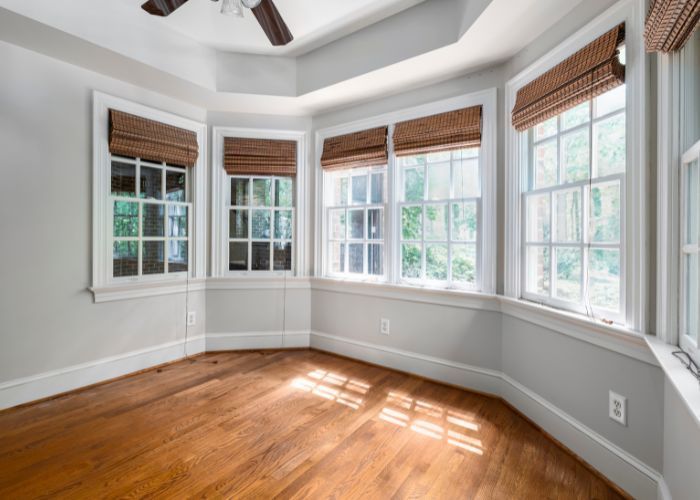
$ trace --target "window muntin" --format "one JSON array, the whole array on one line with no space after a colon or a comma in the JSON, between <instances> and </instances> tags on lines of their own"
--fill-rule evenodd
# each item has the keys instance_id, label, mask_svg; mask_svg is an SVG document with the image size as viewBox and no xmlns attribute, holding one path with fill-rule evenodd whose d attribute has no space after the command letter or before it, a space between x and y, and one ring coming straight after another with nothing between
<instances>
[{"instance_id":1,"label":"window muntin","mask_svg":"<svg viewBox=\"0 0 700 500\"><path fill-rule=\"evenodd\" d=\"M132 158L111 156L110 206L112 211L112 278L117 281L126 280L130 281L175 275L186 275L189 269L190 239L189 215L192 207L189 201L189 170L184 167Z\"/></svg>"},{"instance_id":2,"label":"window muntin","mask_svg":"<svg viewBox=\"0 0 700 500\"><path fill-rule=\"evenodd\" d=\"M626 93L623 85L537 125L525 133L524 159L528 165L522 197L523 217L523 297L557 307L599 316L612 321L624 322L624 194L626 163Z\"/></svg>"},{"instance_id":3,"label":"window muntin","mask_svg":"<svg viewBox=\"0 0 700 500\"><path fill-rule=\"evenodd\" d=\"M328 229L326 242L327 248L327 275L337 277L348 277L383 280L386 274L385 216L387 193L387 166L356 168L326 172L324 176L326 189L324 199Z\"/></svg>"},{"instance_id":4,"label":"window muntin","mask_svg":"<svg viewBox=\"0 0 700 500\"><path fill-rule=\"evenodd\" d=\"M292 271L295 218L294 197L294 179L290 177L266 176L227 176L230 188L227 192L228 236L228 269L232 272L275 272Z\"/></svg>"},{"instance_id":5,"label":"window muntin","mask_svg":"<svg viewBox=\"0 0 700 500\"><path fill-rule=\"evenodd\" d=\"M399 272L400 280L408 283L460 288L478 288L479 226L481 205L480 158L479 147L459 150L396 158L399 180L399 199L397 215L399 223Z\"/></svg>"}]
</instances>

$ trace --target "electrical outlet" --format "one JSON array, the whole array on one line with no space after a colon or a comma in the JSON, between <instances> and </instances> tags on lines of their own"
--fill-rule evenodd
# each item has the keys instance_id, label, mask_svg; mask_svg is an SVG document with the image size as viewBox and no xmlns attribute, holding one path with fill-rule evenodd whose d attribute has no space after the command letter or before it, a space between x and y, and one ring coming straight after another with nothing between
<instances>
[{"instance_id":1,"label":"electrical outlet","mask_svg":"<svg viewBox=\"0 0 700 500\"><path fill-rule=\"evenodd\" d=\"M627 398L620 395L610 390L609 395L609 417L613 420L625 426L627 425Z\"/></svg>"},{"instance_id":2,"label":"electrical outlet","mask_svg":"<svg viewBox=\"0 0 700 500\"><path fill-rule=\"evenodd\" d=\"M389 335L390 333L390 320L385 318L382 318L380 324L380 333L384 335Z\"/></svg>"},{"instance_id":3,"label":"electrical outlet","mask_svg":"<svg viewBox=\"0 0 700 500\"><path fill-rule=\"evenodd\" d=\"M196 312L192 311L187 313L187 326L195 326L196 324Z\"/></svg>"}]
</instances>

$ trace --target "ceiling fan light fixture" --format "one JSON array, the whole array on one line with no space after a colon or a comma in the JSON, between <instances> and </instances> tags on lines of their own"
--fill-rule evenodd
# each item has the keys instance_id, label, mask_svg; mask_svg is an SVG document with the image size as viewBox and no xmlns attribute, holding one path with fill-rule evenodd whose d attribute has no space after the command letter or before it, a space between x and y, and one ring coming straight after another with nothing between
<instances>
[{"instance_id":1,"label":"ceiling fan light fixture","mask_svg":"<svg viewBox=\"0 0 700 500\"><path fill-rule=\"evenodd\" d=\"M223 0L221 8L221 14L230 16L243 17L243 9L241 4L241 0Z\"/></svg>"},{"instance_id":2,"label":"ceiling fan light fixture","mask_svg":"<svg viewBox=\"0 0 700 500\"><path fill-rule=\"evenodd\" d=\"M262 0L242 0L243 5L248 8L251 9L255 8L260 4Z\"/></svg>"}]
</instances>

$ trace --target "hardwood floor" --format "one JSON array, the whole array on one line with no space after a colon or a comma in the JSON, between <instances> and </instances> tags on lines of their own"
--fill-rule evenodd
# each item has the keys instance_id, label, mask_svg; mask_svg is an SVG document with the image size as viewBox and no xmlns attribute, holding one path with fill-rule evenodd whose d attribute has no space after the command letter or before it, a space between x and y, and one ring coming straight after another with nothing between
<instances>
[{"instance_id":1,"label":"hardwood floor","mask_svg":"<svg viewBox=\"0 0 700 500\"><path fill-rule=\"evenodd\" d=\"M209 354L50 400L0 413L0 498L112 498L116 497L311 498L538 498L621 498L621 494L499 400L453 388L397 372L314 351L295 351L223 353Z\"/></svg>"}]
</instances>

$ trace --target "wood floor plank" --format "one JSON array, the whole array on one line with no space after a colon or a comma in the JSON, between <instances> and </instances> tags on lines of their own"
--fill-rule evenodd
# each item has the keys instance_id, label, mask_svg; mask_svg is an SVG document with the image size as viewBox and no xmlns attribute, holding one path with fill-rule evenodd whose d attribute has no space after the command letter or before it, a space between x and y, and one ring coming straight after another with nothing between
<instances>
[{"instance_id":1,"label":"wood floor plank","mask_svg":"<svg viewBox=\"0 0 700 500\"><path fill-rule=\"evenodd\" d=\"M219 353L208 354L19 408L0 412L0 498L315 498L513 498L618 499L621 493L498 399L461 390L383 368L311 350Z\"/></svg>"}]
</instances>

